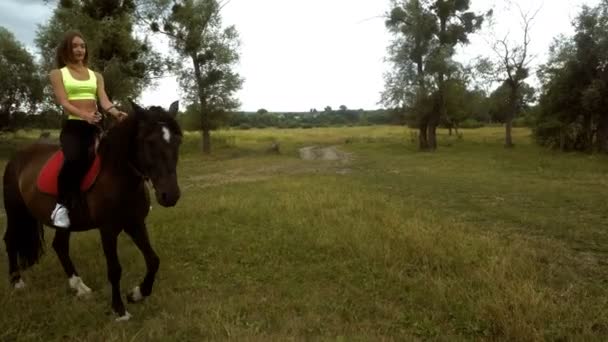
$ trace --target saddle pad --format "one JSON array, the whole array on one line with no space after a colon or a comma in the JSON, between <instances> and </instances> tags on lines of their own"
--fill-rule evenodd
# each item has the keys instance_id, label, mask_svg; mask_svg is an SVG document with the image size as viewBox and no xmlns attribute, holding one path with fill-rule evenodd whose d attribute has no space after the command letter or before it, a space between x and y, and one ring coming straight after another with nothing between
<instances>
[{"instance_id":1,"label":"saddle pad","mask_svg":"<svg viewBox=\"0 0 608 342\"><path fill-rule=\"evenodd\" d=\"M58 174L63 164L64 156L62 151L58 149L47 161L41 170L37 178L37 186L40 191L44 193L56 196L58 192ZM87 191L94 183L99 172L101 161L99 155L96 156L87 173L84 177L81 183L81 191Z\"/></svg>"}]
</instances>

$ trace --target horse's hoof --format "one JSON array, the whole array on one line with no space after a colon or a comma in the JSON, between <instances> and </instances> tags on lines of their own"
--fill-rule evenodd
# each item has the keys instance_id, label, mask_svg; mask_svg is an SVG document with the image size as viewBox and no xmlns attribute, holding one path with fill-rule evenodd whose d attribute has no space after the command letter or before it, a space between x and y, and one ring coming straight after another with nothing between
<instances>
[{"instance_id":1,"label":"horse's hoof","mask_svg":"<svg viewBox=\"0 0 608 342\"><path fill-rule=\"evenodd\" d=\"M78 291L76 294L76 298L78 299L87 300L91 299L92 295L92 293L91 291L85 292Z\"/></svg>"},{"instance_id":2,"label":"horse's hoof","mask_svg":"<svg viewBox=\"0 0 608 342\"><path fill-rule=\"evenodd\" d=\"M131 316L132 318L131 314L127 313L129 312L127 311L126 310L124 315L119 317L114 320L117 322L121 322L130 320Z\"/></svg>"},{"instance_id":3,"label":"horse's hoof","mask_svg":"<svg viewBox=\"0 0 608 342\"><path fill-rule=\"evenodd\" d=\"M25 282L21 278L16 282L14 283L13 288L17 290L24 289L26 286Z\"/></svg>"},{"instance_id":4,"label":"horse's hoof","mask_svg":"<svg viewBox=\"0 0 608 342\"><path fill-rule=\"evenodd\" d=\"M134 303L141 302L144 298L142 294L139 286L136 286L127 296L127 301L131 303Z\"/></svg>"},{"instance_id":5,"label":"horse's hoof","mask_svg":"<svg viewBox=\"0 0 608 342\"><path fill-rule=\"evenodd\" d=\"M79 298L89 298L92 291L82 280L80 277L76 276L72 276L69 280L69 284L72 289L76 290L76 296Z\"/></svg>"}]
</instances>

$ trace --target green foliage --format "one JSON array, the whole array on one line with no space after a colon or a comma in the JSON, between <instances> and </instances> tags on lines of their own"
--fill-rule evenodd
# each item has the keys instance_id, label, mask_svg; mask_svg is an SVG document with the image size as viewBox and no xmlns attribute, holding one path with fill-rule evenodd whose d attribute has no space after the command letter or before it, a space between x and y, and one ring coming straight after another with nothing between
<instances>
[{"instance_id":1,"label":"green foliage","mask_svg":"<svg viewBox=\"0 0 608 342\"><path fill-rule=\"evenodd\" d=\"M385 74L385 86L381 101L386 107L395 109L395 113L401 117L406 116L410 126L420 128L420 149L436 149L435 130L441 119L454 123L464 120L467 111L457 108L457 93L464 94L464 88L445 82L450 79L449 75L457 72L462 67L452 60L456 44L468 44L468 35L480 29L485 15L479 15L469 11L469 0L439 0L433 1L411 0L393 0L386 26L395 38L390 46L388 59L392 64L392 70ZM450 98L449 91L455 92Z\"/></svg>"},{"instance_id":2,"label":"green foliage","mask_svg":"<svg viewBox=\"0 0 608 342\"><path fill-rule=\"evenodd\" d=\"M507 82L504 82L490 94L488 99L489 115L492 122L496 122L505 123L508 118L512 115L512 111L514 107L511 103L512 95L512 89ZM521 83L518 87L517 92L515 109L518 108L517 112L521 114L525 114L534 98L534 89L526 83Z\"/></svg>"},{"instance_id":3,"label":"green foliage","mask_svg":"<svg viewBox=\"0 0 608 342\"><path fill-rule=\"evenodd\" d=\"M594 149L604 152L608 152L608 83L608 67L605 62L608 58L608 3L602 2L596 8L584 7L574 22L575 34L572 39L562 37L554 43L550 51L549 61L540 70L539 75L544 84L540 100L540 107L537 114L534 132L537 141L543 145L564 150L590 151Z\"/></svg>"},{"instance_id":4,"label":"green foliage","mask_svg":"<svg viewBox=\"0 0 608 342\"><path fill-rule=\"evenodd\" d=\"M10 31L0 25L0 129L8 128L15 125L14 115L18 110L33 112L36 105L42 98L42 82L37 72L33 57L14 36Z\"/></svg>"}]
</instances>

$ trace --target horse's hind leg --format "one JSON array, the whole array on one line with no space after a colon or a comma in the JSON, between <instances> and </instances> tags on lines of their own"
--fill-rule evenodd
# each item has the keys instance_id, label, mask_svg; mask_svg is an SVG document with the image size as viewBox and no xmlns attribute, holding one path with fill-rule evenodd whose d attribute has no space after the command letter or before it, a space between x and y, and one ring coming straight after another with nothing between
<instances>
[{"instance_id":1,"label":"horse's hind leg","mask_svg":"<svg viewBox=\"0 0 608 342\"><path fill-rule=\"evenodd\" d=\"M12 164L10 161L6 167L3 179L3 187L4 206L6 214L6 231L4 237L8 259L10 284L16 288L21 288L25 286L20 274L20 270L24 270L37 263L43 252L43 233L42 226L30 213L21 196L13 170Z\"/></svg>"},{"instance_id":2,"label":"horse's hind leg","mask_svg":"<svg viewBox=\"0 0 608 342\"><path fill-rule=\"evenodd\" d=\"M11 242L13 239L12 235L14 234L15 228L11 228L11 224L9 223L6 230L4 237L5 244L8 257L9 271L9 279L10 283L14 288L19 289L25 287L25 284L22 279L19 271L18 262L18 257L17 252L15 246Z\"/></svg>"},{"instance_id":3,"label":"horse's hind leg","mask_svg":"<svg viewBox=\"0 0 608 342\"><path fill-rule=\"evenodd\" d=\"M147 266L147 271L143 281L140 285L136 287L128 294L127 298L129 302L137 302L142 300L151 294L154 281L155 281L155 276L158 270L160 261L158 256L153 249L149 240L147 228L144 222L140 224L124 230L132 239L143 255Z\"/></svg>"},{"instance_id":4,"label":"horse's hind leg","mask_svg":"<svg viewBox=\"0 0 608 342\"><path fill-rule=\"evenodd\" d=\"M52 245L68 278L69 286L76 291L78 297L82 297L91 293L91 289L85 284L79 276L75 268L69 255L69 246L70 232L65 230L58 230L56 231Z\"/></svg>"}]
</instances>

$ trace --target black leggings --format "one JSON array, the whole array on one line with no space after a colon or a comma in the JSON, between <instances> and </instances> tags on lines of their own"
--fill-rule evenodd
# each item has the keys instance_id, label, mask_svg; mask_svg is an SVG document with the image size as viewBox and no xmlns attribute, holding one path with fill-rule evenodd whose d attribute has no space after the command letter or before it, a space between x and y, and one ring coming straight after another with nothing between
<instances>
[{"instance_id":1,"label":"black leggings","mask_svg":"<svg viewBox=\"0 0 608 342\"><path fill-rule=\"evenodd\" d=\"M99 132L98 127L83 120L68 119L64 122L62 130L60 134L60 141L64 156L64 162L58 176L58 203L68 207L73 207L80 194L80 185L90 166L94 157L94 144Z\"/></svg>"}]
</instances>

